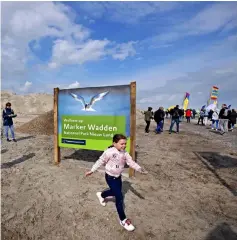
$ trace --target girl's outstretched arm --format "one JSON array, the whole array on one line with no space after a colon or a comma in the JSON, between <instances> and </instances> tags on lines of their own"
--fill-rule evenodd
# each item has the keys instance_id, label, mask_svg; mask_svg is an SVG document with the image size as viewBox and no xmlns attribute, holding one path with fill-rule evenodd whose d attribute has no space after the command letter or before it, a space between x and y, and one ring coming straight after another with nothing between
<instances>
[{"instance_id":1,"label":"girl's outstretched arm","mask_svg":"<svg viewBox=\"0 0 237 240\"><path fill-rule=\"evenodd\" d=\"M97 170L103 165L105 165L108 161L108 157L106 152L105 151L95 163L92 167L90 171L86 173L86 176L88 176L92 174Z\"/></svg>"},{"instance_id":2,"label":"girl's outstretched arm","mask_svg":"<svg viewBox=\"0 0 237 240\"><path fill-rule=\"evenodd\" d=\"M126 152L125 154L126 158L126 162L128 165L130 167L139 172L143 174L147 174L148 172L144 169L139 166L132 158L129 153Z\"/></svg>"}]
</instances>

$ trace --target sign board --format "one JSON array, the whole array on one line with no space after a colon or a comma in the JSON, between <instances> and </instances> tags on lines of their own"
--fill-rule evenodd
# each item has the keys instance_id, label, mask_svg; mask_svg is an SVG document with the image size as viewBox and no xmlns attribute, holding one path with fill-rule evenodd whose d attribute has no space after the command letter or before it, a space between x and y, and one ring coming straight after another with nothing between
<instances>
[{"instance_id":1,"label":"sign board","mask_svg":"<svg viewBox=\"0 0 237 240\"><path fill-rule=\"evenodd\" d=\"M96 150L100 150L102 151L112 144L112 139L115 133L121 133L128 137L128 152L130 148L130 85L126 85L122 86L99 87L59 90L58 101L58 135L59 147L78 148Z\"/></svg>"}]
</instances>

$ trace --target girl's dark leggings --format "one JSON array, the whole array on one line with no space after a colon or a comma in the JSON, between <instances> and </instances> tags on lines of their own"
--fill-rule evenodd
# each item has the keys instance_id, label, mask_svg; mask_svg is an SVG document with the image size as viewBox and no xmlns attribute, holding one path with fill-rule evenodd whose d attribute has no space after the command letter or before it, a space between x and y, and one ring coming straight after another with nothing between
<instances>
[{"instance_id":1,"label":"girl's dark leggings","mask_svg":"<svg viewBox=\"0 0 237 240\"><path fill-rule=\"evenodd\" d=\"M111 196L114 196L115 198L117 211L120 219L122 221L126 219L126 216L124 210L123 202L122 185L122 181L121 176L116 178L116 177L111 176L106 173L105 176L106 181L110 189L103 191L101 195L104 198Z\"/></svg>"}]
</instances>

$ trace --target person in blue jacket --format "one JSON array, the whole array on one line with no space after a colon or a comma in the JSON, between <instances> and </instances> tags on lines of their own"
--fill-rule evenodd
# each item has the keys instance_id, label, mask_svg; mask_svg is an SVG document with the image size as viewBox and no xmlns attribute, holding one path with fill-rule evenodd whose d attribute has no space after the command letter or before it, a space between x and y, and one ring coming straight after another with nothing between
<instances>
[{"instance_id":1,"label":"person in blue jacket","mask_svg":"<svg viewBox=\"0 0 237 240\"><path fill-rule=\"evenodd\" d=\"M14 142L16 142L15 135L14 131L13 118L17 116L14 112L12 108L11 107L11 103L10 102L6 103L6 106L2 113L3 123L4 128L6 137L8 142L12 141L10 140L8 134L10 128L11 135Z\"/></svg>"}]
</instances>

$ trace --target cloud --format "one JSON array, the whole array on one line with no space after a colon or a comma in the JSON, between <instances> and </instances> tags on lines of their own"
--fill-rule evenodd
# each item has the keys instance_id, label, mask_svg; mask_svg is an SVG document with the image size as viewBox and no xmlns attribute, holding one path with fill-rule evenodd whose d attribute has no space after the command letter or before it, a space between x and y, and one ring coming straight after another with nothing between
<instances>
[{"instance_id":1,"label":"cloud","mask_svg":"<svg viewBox=\"0 0 237 240\"><path fill-rule=\"evenodd\" d=\"M39 68L32 62L39 62L39 64L46 65L53 70L69 64L83 64L87 62L100 60L109 55L114 55L116 59L123 59L134 54L134 51L130 43L123 45L123 43L117 46L117 43L112 44L108 39L91 39L91 31L87 28L76 22L76 13L72 8L57 2L2 2L2 9L2 77L7 82L4 84L9 86L10 81L15 87L22 85L26 80L30 81L29 72ZM41 60L35 55L37 51L51 53L52 46L52 56L49 56L49 60ZM40 45L42 39L47 39L52 43L48 44L47 49L43 49L44 45ZM92 23L92 19L88 17L88 21ZM113 48L117 49L112 51Z\"/></svg>"},{"instance_id":2,"label":"cloud","mask_svg":"<svg viewBox=\"0 0 237 240\"><path fill-rule=\"evenodd\" d=\"M71 88L79 88L80 87L80 83L76 81L76 82L73 83L68 86L69 90Z\"/></svg>"},{"instance_id":3,"label":"cloud","mask_svg":"<svg viewBox=\"0 0 237 240\"><path fill-rule=\"evenodd\" d=\"M19 89L21 90L20 91L24 92L28 92L30 89L32 85L32 82L26 81L23 87Z\"/></svg>"},{"instance_id":4,"label":"cloud","mask_svg":"<svg viewBox=\"0 0 237 240\"><path fill-rule=\"evenodd\" d=\"M94 61L99 59L105 55L106 55L105 47L108 45L109 41L107 40L89 40L85 43L77 44L71 41L63 40L56 40L54 43L52 54L52 59L49 64L50 69L51 68L55 68L61 66L59 65L68 64L82 64L89 61Z\"/></svg>"},{"instance_id":5,"label":"cloud","mask_svg":"<svg viewBox=\"0 0 237 240\"><path fill-rule=\"evenodd\" d=\"M222 33L226 33L232 30L237 28L237 2L214 2L209 5L201 10L194 17L193 15L187 19L187 15L184 14L178 19L165 31L158 33L153 36L143 40L140 44L145 44L153 48L168 47L174 42L185 38L185 37L199 36L212 33L219 31Z\"/></svg>"},{"instance_id":6,"label":"cloud","mask_svg":"<svg viewBox=\"0 0 237 240\"><path fill-rule=\"evenodd\" d=\"M133 45L137 42L129 41L131 42L119 44L115 47L114 51L116 52L112 54L113 59L117 60L121 60L121 61L126 59L126 58L130 56L134 56L136 53L136 51Z\"/></svg>"},{"instance_id":7,"label":"cloud","mask_svg":"<svg viewBox=\"0 0 237 240\"><path fill-rule=\"evenodd\" d=\"M115 83L120 82L124 84L132 80L137 82L137 93L138 107L141 108L146 109L148 105L154 107L162 106L167 107L177 104L181 104L186 91L191 94L190 101L190 106L197 108L206 102L212 86L216 85L220 87L220 101L227 102L231 102L233 106L237 106L237 87L236 83L237 75L237 63L236 50L237 44L236 39L236 35L233 34L220 41L220 40L211 43L205 47L202 48L202 51L189 51L188 54L178 58L170 62L157 65L152 67L142 68L136 71L136 74L132 74L122 79L113 80Z\"/></svg>"},{"instance_id":8,"label":"cloud","mask_svg":"<svg viewBox=\"0 0 237 240\"><path fill-rule=\"evenodd\" d=\"M2 29L2 75L6 80L15 81L14 78L23 83L27 77L28 70L26 66L28 61L35 58L29 47L29 43L33 42L37 43L42 37L62 38L62 37L70 39L72 36L78 40L82 40L88 37L90 33L89 30L78 24L76 24L68 17L68 13L71 17L74 13L67 7L62 4L49 2L26 2L28 3L20 2L2 2L2 24L1 22ZM37 44L35 47L38 48Z\"/></svg>"},{"instance_id":9,"label":"cloud","mask_svg":"<svg viewBox=\"0 0 237 240\"><path fill-rule=\"evenodd\" d=\"M176 2L138 2L92 2L78 2L77 7L84 12L94 18L99 19L103 17L115 22L118 22L132 24L136 23L142 20L147 16L158 13L162 13L167 12L172 10L180 4Z\"/></svg>"},{"instance_id":10,"label":"cloud","mask_svg":"<svg viewBox=\"0 0 237 240\"><path fill-rule=\"evenodd\" d=\"M216 3L212 4L199 13L189 21L182 25L180 28L188 34L193 35L210 33L219 30L225 26L227 24L229 24L229 31L233 28L237 27L237 5L236 3L228 2L219 2L221 3Z\"/></svg>"},{"instance_id":11,"label":"cloud","mask_svg":"<svg viewBox=\"0 0 237 240\"><path fill-rule=\"evenodd\" d=\"M155 107L160 106L168 107L172 105L178 104L182 105L183 98L186 91L190 93L190 107L195 108L200 108L200 106L206 103L208 98L210 94L211 87L215 85L219 87L220 91L219 102L222 102L230 104L233 106L237 107L237 94L236 96L237 88L236 84L237 74L237 70L235 71L225 72L224 70L229 67L230 63L227 62L226 64L221 64L214 67L208 67L204 69L200 69L193 72L187 72L185 77L177 77L167 81L163 86L157 87L154 85L149 89L145 90L140 90L137 95L138 95L138 107L143 109L147 108L147 105L149 102L149 106ZM224 73L220 75L216 70L222 69ZM145 98L148 101L144 101Z\"/></svg>"}]
</instances>

